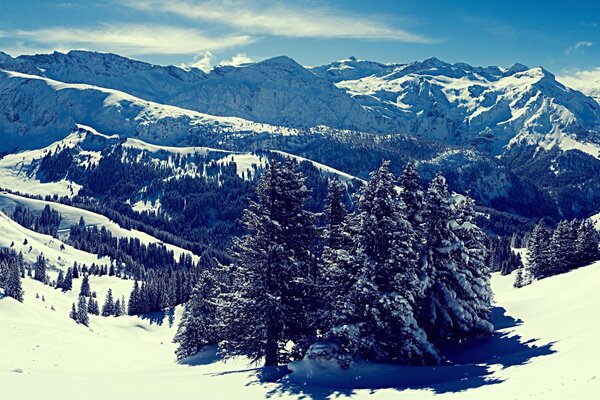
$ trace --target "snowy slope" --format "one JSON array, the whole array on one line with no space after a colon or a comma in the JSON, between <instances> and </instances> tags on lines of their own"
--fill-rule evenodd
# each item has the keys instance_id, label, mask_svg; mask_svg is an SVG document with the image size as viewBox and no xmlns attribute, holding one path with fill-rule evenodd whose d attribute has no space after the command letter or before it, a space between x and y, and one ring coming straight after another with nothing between
<instances>
[{"instance_id":1,"label":"snowy slope","mask_svg":"<svg viewBox=\"0 0 600 400\"><path fill-rule=\"evenodd\" d=\"M200 134L216 134L226 132L265 132L283 134L295 133L294 130L272 126L232 117L217 117L173 106L161 104L141 99L120 91L81 83L69 84L43 77L16 72L0 70L0 132L4 133L0 141L0 151L38 148L62 138L77 123L88 125L108 134L118 133L127 136L135 136L156 144L177 144L198 142Z\"/></svg>"},{"instance_id":2,"label":"snowy slope","mask_svg":"<svg viewBox=\"0 0 600 400\"><path fill-rule=\"evenodd\" d=\"M127 238L138 238L140 242L145 244L154 243L163 243L167 249L174 252L174 258L177 260L182 253L191 255L196 262L198 257L189 251L173 245L164 242L146 233L134 229L128 230L123 228L113 221L102 215L89 211L67 205L54 202L27 198L4 192L0 192L0 209L12 211L16 204L20 204L30 209L35 212L41 212L46 205L48 205L60 213L62 217L61 225L59 231L66 231L69 227L78 223L80 218L83 217L87 225L94 225L99 228L104 227L116 237ZM10 235L5 237L9 239Z\"/></svg>"},{"instance_id":3,"label":"snowy slope","mask_svg":"<svg viewBox=\"0 0 600 400\"><path fill-rule=\"evenodd\" d=\"M21 398L78 399L84 394L87 399L123 398L143 398L147 399L186 398L191 393L201 393L208 398L253 399L274 398L333 398L349 396L359 399L536 399L597 398L600 394L597 338L600 333L600 322L592 317L600 305L596 287L600 276L600 262L573 272L539 281L519 290L512 287L513 276L494 276L492 281L497 303L497 334L494 339L465 348L455 356L463 365L435 368L378 366L374 364L359 366L362 376L352 382L340 378L339 372L313 369L318 375L306 375L308 366L296 363L291 368L296 371L279 383L259 383L255 367L239 359L224 364L210 350L185 364L174 363L172 338L176 327L169 327L167 316L106 318L91 316L90 330L68 319L68 311L78 292L80 279L74 280L74 290L64 293L29 279L24 279L25 301L22 305L9 298L0 299L0 340L11 345L0 347L0 383L4 393L17 395ZM107 289L111 286L117 297L130 291L132 282L110 277L91 277L90 284L102 303ZM345 383L345 389L311 386L327 375L327 385ZM174 316L177 324L181 310L177 309ZM379 388L365 389L365 382ZM36 293L44 296L45 301L35 298ZM66 376L70 384L59 384Z\"/></svg>"},{"instance_id":4,"label":"snowy slope","mask_svg":"<svg viewBox=\"0 0 600 400\"><path fill-rule=\"evenodd\" d=\"M0 247L10 248L18 253L22 253L26 262L32 263L36 261L38 256L42 255L47 259L50 266L56 268L65 270L76 262L82 264L90 265L94 263L98 265L108 265L112 262L108 257L98 258L97 255L76 249L49 235L44 235L28 229L18 224L8 217L4 212L0 211ZM3 201L0 197L0 208L2 208Z\"/></svg>"}]
</instances>

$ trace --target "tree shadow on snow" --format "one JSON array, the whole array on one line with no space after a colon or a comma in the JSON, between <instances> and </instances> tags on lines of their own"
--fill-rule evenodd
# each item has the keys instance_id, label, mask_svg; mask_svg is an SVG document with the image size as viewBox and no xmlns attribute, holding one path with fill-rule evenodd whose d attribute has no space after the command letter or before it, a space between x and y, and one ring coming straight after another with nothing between
<instances>
[{"instance_id":1,"label":"tree shadow on snow","mask_svg":"<svg viewBox=\"0 0 600 400\"><path fill-rule=\"evenodd\" d=\"M504 308L496 307L492 310L491 320L497 330L491 337L471 340L454 347L440 350L449 361L448 365L421 367L386 365L379 365L372 363L358 363L349 370L325 369L301 362L292 363L290 367L295 371L279 380L275 387L269 387L268 397L289 396L319 400L350 397L356 389L364 389L373 391L386 388L400 391L408 389L424 389L432 391L437 394L461 392L470 389L501 383L502 380L492 375L491 365L499 365L503 368L525 364L535 357L550 355L556 351L551 348L554 343L537 344L537 339L524 340L511 329L523 323L522 321L508 316ZM250 384L266 384L258 371L257 376Z\"/></svg>"},{"instance_id":2,"label":"tree shadow on snow","mask_svg":"<svg viewBox=\"0 0 600 400\"><path fill-rule=\"evenodd\" d=\"M168 309L139 315L141 319L149 321L150 325L157 324L155 325L161 326L166 318L168 323L169 323L169 327L172 327L174 320L174 314L175 310L173 307Z\"/></svg>"}]
</instances>

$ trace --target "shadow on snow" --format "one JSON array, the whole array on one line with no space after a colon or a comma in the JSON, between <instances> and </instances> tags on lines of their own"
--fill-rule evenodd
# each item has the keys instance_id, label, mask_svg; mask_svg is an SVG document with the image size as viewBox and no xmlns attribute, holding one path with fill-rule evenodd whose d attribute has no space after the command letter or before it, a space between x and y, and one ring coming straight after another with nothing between
<instances>
[{"instance_id":1,"label":"shadow on snow","mask_svg":"<svg viewBox=\"0 0 600 400\"><path fill-rule=\"evenodd\" d=\"M374 391L378 389L426 389L438 394L461 391L501 383L501 379L494 377L490 366L495 365L504 368L528 363L532 358L549 355L555 352L552 348L553 343L537 344L535 339L525 341L510 329L523 323L505 314L506 310L500 307L495 307L492 312L491 321L497 329L491 337L471 340L456 346L440 349L450 363L439 366L419 367L357 362L349 370L341 370L337 368L323 368L301 361L291 363L289 367L295 371L291 375L287 367L267 368L248 368L243 370L214 373L214 375L221 375L243 373L253 376L247 385L265 385L269 390L266 396L273 397L284 395L317 400L348 397L356 390L361 389ZM218 360L216 349L211 348L180 363L190 365L204 365Z\"/></svg>"}]
</instances>

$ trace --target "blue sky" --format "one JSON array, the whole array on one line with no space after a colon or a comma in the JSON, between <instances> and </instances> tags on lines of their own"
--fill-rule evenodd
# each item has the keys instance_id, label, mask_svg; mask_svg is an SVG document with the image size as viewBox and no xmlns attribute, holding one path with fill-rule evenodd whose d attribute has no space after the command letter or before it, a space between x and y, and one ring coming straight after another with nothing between
<instances>
[{"instance_id":1,"label":"blue sky","mask_svg":"<svg viewBox=\"0 0 600 400\"><path fill-rule=\"evenodd\" d=\"M461 61L476 65L492 65L509 66L517 61L533 67L539 65L558 74L571 74L600 67L600 1L521 1L380 0L335 0L262 1L144 0L54 1L22 0L0 2L0 49L12 55L78 48L113 52L160 64L193 64L204 67L222 62L234 63L286 54L305 65L318 65L353 55L358 58L389 62L408 62L434 56L449 62Z\"/></svg>"}]
</instances>

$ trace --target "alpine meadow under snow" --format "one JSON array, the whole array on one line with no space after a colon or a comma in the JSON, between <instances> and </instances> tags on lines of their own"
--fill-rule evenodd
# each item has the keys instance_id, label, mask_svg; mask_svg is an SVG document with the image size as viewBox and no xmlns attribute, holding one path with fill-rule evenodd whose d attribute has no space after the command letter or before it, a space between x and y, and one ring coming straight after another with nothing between
<instances>
[{"instance_id":1,"label":"alpine meadow under snow","mask_svg":"<svg viewBox=\"0 0 600 400\"><path fill-rule=\"evenodd\" d=\"M600 103L539 66L482 67L431 58L410 63L382 63L351 58L308 68L286 56L209 69L156 65L110 53L74 51L13 57L0 51L0 398L184 399L195 394L209 398L523 399L595 398L599 396L600 321L594 316L600 304L597 284L600 278Z\"/></svg>"}]
</instances>

